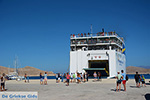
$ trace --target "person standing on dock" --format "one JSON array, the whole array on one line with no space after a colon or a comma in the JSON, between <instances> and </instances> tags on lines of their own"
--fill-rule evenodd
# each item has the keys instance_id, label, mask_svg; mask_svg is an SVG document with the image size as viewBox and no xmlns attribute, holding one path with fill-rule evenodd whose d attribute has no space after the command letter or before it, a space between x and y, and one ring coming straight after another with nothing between
<instances>
[{"instance_id":1,"label":"person standing on dock","mask_svg":"<svg viewBox=\"0 0 150 100\"><path fill-rule=\"evenodd\" d=\"M137 71L135 75L136 76L134 76L136 84L136 87L140 87L140 82L141 78L139 74L138 73Z\"/></svg>"},{"instance_id":2,"label":"person standing on dock","mask_svg":"<svg viewBox=\"0 0 150 100\"><path fill-rule=\"evenodd\" d=\"M44 84L47 85L47 72L45 72L44 77Z\"/></svg>"},{"instance_id":3,"label":"person standing on dock","mask_svg":"<svg viewBox=\"0 0 150 100\"><path fill-rule=\"evenodd\" d=\"M86 80L88 83L88 79L89 75L88 72L86 72Z\"/></svg>"},{"instance_id":4,"label":"person standing on dock","mask_svg":"<svg viewBox=\"0 0 150 100\"><path fill-rule=\"evenodd\" d=\"M126 75L123 70L121 70L122 74L121 74L123 77L122 83L124 87L124 91L126 91Z\"/></svg>"},{"instance_id":5,"label":"person standing on dock","mask_svg":"<svg viewBox=\"0 0 150 100\"><path fill-rule=\"evenodd\" d=\"M116 92L118 91L118 85L119 87L119 91L121 91L121 81L123 77L122 76L118 70L117 74L116 79L117 77L117 81Z\"/></svg>"},{"instance_id":6,"label":"person standing on dock","mask_svg":"<svg viewBox=\"0 0 150 100\"><path fill-rule=\"evenodd\" d=\"M77 78L78 72L76 71L75 75L76 81L74 82L78 82L78 76Z\"/></svg>"},{"instance_id":7,"label":"person standing on dock","mask_svg":"<svg viewBox=\"0 0 150 100\"><path fill-rule=\"evenodd\" d=\"M61 82L63 82L64 76L63 72L61 75Z\"/></svg>"},{"instance_id":8,"label":"person standing on dock","mask_svg":"<svg viewBox=\"0 0 150 100\"><path fill-rule=\"evenodd\" d=\"M83 75L83 82L86 82L86 76L84 72Z\"/></svg>"},{"instance_id":9,"label":"person standing on dock","mask_svg":"<svg viewBox=\"0 0 150 100\"><path fill-rule=\"evenodd\" d=\"M24 77L25 79L25 84L27 79L27 74L25 73Z\"/></svg>"},{"instance_id":10,"label":"person standing on dock","mask_svg":"<svg viewBox=\"0 0 150 100\"><path fill-rule=\"evenodd\" d=\"M55 78L56 76L56 83L58 83L58 74L57 72Z\"/></svg>"},{"instance_id":11,"label":"person standing on dock","mask_svg":"<svg viewBox=\"0 0 150 100\"><path fill-rule=\"evenodd\" d=\"M5 91L5 73L4 72L0 78L1 80L1 91Z\"/></svg>"},{"instance_id":12,"label":"person standing on dock","mask_svg":"<svg viewBox=\"0 0 150 100\"><path fill-rule=\"evenodd\" d=\"M145 78L143 74L141 78L142 85L143 87L143 83L146 88Z\"/></svg>"},{"instance_id":13,"label":"person standing on dock","mask_svg":"<svg viewBox=\"0 0 150 100\"><path fill-rule=\"evenodd\" d=\"M42 85L43 84L43 80L42 73L40 73L40 84Z\"/></svg>"},{"instance_id":14,"label":"person standing on dock","mask_svg":"<svg viewBox=\"0 0 150 100\"><path fill-rule=\"evenodd\" d=\"M77 73L77 83L81 83L81 77L80 73Z\"/></svg>"},{"instance_id":15,"label":"person standing on dock","mask_svg":"<svg viewBox=\"0 0 150 100\"><path fill-rule=\"evenodd\" d=\"M69 86L69 84L70 76L68 72L66 76L67 81L67 85L65 86Z\"/></svg>"},{"instance_id":16,"label":"person standing on dock","mask_svg":"<svg viewBox=\"0 0 150 100\"><path fill-rule=\"evenodd\" d=\"M73 75L73 82L76 82L76 77L74 72Z\"/></svg>"},{"instance_id":17,"label":"person standing on dock","mask_svg":"<svg viewBox=\"0 0 150 100\"><path fill-rule=\"evenodd\" d=\"M73 73L71 73L71 84L73 81Z\"/></svg>"},{"instance_id":18,"label":"person standing on dock","mask_svg":"<svg viewBox=\"0 0 150 100\"><path fill-rule=\"evenodd\" d=\"M97 73L95 71L93 75L94 77L94 81L98 80L97 79Z\"/></svg>"},{"instance_id":19,"label":"person standing on dock","mask_svg":"<svg viewBox=\"0 0 150 100\"><path fill-rule=\"evenodd\" d=\"M82 83L83 77L82 72L81 74L80 72L81 81Z\"/></svg>"},{"instance_id":20,"label":"person standing on dock","mask_svg":"<svg viewBox=\"0 0 150 100\"><path fill-rule=\"evenodd\" d=\"M101 74L102 73L98 72L98 81L101 81Z\"/></svg>"},{"instance_id":21,"label":"person standing on dock","mask_svg":"<svg viewBox=\"0 0 150 100\"><path fill-rule=\"evenodd\" d=\"M60 81L60 77L61 77L60 73L58 73L58 84Z\"/></svg>"}]
</instances>

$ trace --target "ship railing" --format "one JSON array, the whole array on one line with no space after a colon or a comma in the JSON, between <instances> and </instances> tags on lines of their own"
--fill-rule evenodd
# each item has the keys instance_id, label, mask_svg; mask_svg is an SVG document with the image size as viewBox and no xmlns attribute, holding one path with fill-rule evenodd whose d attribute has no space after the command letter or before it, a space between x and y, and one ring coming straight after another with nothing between
<instances>
[{"instance_id":1,"label":"ship railing","mask_svg":"<svg viewBox=\"0 0 150 100\"><path fill-rule=\"evenodd\" d=\"M78 34L71 34L71 38L85 37L89 37L100 36L114 36L114 35L119 37L119 35L117 33L113 32L107 32L109 33L105 32L99 32L97 33L89 33L85 34L87 33L82 34L84 33Z\"/></svg>"},{"instance_id":2,"label":"ship railing","mask_svg":"<svg viewBox=\"0 0 150 100\"><path fill-rule=\"evenodd\" d=\"M113 32L107 32L109 33L105 32L100 32L96 33L89 33L85 34L87 33L82 34L84 33L78 34L71 34L70 38L73 39L83 38L87 38L90 37L88 38L95 37L99 37L106 36L104 37L111 36L115 36L116 37L124 43L124 42L123 38L118 35L117 33Z\"/></svg>"}]
</instances>

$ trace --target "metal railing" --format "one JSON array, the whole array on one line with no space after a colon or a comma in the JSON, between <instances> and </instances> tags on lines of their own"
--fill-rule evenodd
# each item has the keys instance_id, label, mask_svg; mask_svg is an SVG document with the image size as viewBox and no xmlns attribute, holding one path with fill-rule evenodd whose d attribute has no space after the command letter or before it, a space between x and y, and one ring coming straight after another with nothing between
<instances>
[{"instance_id":1,"label":"metal railing","mask_svg":"<svg viewBox=\"0 0 150 100\"><path fill-rule=\"evenodd\" d=\"M109 33L105 32L100 32L96 33L91 33L85 34L87 33L81 34L83 33L79 34L71 34L70 38L73 39L87 38L89 38L87 37L91 38L94 37L92 38L97 37L101 37L106 36L104 37L110 36L114 36L121 40L123 42L124 42L123 38L118 35L117 33L113 32L107 32Z\"/></svg>"}]
</instances>

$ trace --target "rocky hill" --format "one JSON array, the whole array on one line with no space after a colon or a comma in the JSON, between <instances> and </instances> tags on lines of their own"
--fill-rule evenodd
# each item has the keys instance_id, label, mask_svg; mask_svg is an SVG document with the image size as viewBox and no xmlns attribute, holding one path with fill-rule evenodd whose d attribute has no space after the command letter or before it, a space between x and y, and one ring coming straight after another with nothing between
<instances>
[{"instance_id":1,"label":"rocky hill","mask_svg":"<svg viewBox=\"0 0 150 100\"><path fill-rule=\"evenodd\" d=\"M30 76L39 76L40 73L44 74L46 72L44 71L33 67L27 66L23 68L18 68L19 76L24 76L25 73ZM11 73L15 71L13 70L15 69L11 68L0 66L0 76L3 72L4 73L8 74L8 72ZM48 76L54 76L55 74L51 71L49 71L48 74Z\"/></svg>"},{"instance_id":2,"label":"rocky hill","mask_svg":"<svg viewBox=\"0 0 150 100\"><path fill-rule=\"evenodd\" d=\"M13 68L9 68L1 66L0 67L0 76L3 72L4 73L8 74L9 71L12 72L15 70Z\"/></svg>"},{"instance_id":3,"label":"rocky hill","mask_svg":"<svg viewBox=\"0 0 150 100\"><path fill-rule=\"evenodd\" d=\"M27 66L23 68L20 68L18 69L19 73L20 76L24 76L25 72L27 75L34 76L39 76L40 72L44 74L46 72L44 71L33 67ZM135 74L136 71L140 73L138 74L150 74L150 69L141 68L141 67L128 66L126 69L127 74ZM0 66L0 76L3 72L4 73L8 74L8 72L11 73L15 70L12 68L11 68ZM53 72L49 71L48 74L48 76L54 76L55 74Z\"/></svg>"},{"instance_id":4,"label":"rocky hill","mask_svg":"<svg viewBox=\"0 0 150 100\"><path fill-rule=\"evenodd\" d=\"M150 74L150 69L141 68L141 67L128 66L126 69L126 73L129 74L135 74L137 72L140 74Z\"/></svg>"}]
</instances>

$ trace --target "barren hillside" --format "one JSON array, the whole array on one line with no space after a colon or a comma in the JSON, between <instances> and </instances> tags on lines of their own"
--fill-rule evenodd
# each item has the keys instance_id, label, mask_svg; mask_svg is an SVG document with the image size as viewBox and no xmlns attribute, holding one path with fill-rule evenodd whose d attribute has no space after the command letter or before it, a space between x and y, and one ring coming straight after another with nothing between
<instances>
[{"instance_id":1,"label":"barren hillside","mask_svg":"<svg viewBox=\"0 0 150 100\"><path fill-rule=\"evenodd\" d=\"M44 71L33 67L27 66L23 68L20 68L18 69L19 75L23 76L26 72L27 75L34 76L39 76L40 72L44 74L46 72ZM0 67L0 76L2 73L6 73L7 74L12 72L15 70L13 68L9 68L1 66ZM53 72L49 71L48 74L48 76L52 76L55 74Z\"/></svg>"},{"instance_id":2,"label":"barren hillside","mask_svg":"<svg viewBox=\"0 0 150 100\"><path fill-rule=\"evenodd\" d=\"M139 74L150 74L150 69L140 68L141 67L128 66L126 69L127 74L136 74L134 73L139 72Z\"/></svg>"}]
</instances>

